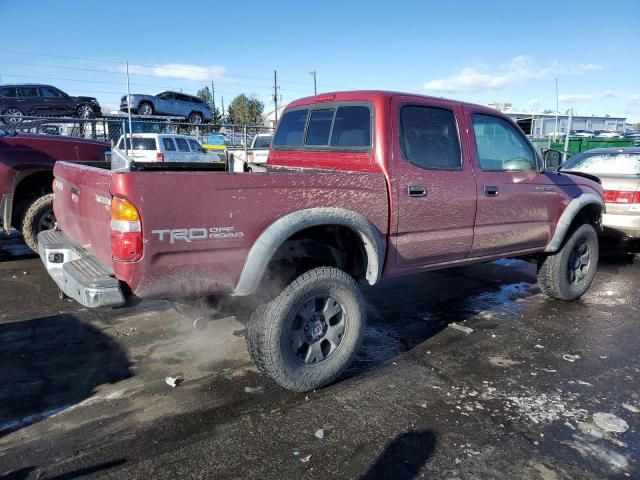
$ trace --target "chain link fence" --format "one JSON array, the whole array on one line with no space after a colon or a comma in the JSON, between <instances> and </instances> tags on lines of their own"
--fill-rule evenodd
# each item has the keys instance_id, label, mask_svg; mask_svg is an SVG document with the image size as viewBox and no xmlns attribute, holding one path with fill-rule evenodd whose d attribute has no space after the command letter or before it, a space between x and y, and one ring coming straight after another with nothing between
<instances>
[{"instance_id":1,"label":"chain link fence","mask_svg":"<svg viewBox=\"0 0 640 480\"><path fill-rule=\"evenodd\" d=\"M218 126L211 124L192 124L179 117L157 117L133 115L130 123L127 115L114 115L88 119L55 117L32 117L24 116L19 119L4 115L0 115L0 128L11 132L24 133L33 133L93 139L105 141L114 146L123 134L128 134L130 129L133 134L140 133L165 133L187 135L196 138L203 146L216 150L223 150L229 147L249 147L257 134L273 134L273 127L257 125L243 125L225 124Z\"/></svg>"}]
</instances>

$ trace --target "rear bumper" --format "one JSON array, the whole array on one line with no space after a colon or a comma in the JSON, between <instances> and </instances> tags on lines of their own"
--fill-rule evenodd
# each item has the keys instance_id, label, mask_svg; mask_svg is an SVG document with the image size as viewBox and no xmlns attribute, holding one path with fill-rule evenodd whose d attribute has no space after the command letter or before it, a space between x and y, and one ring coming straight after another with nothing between
<instances>
[{"instance_id":1,"label":"rear bumper","mask_svg":"<svg viewBox=\"0 0 640 480\"><path fill-rule=\"evenodd\" d=\"M616 234L634 238L640 238L640 211L637 215L621 214L603 214L603 225L608 233Z\"/></svg>"},{"instance_id":2,"label":"rear bumper","mask_svg":"<svg viewBox=\"0 0 640 480\"><path fill-rule=\"evenodd\" d=\"M119 281L93 256L72 241L61 231L50 230L41 232L38 236L38 246L39 254L49 274L61 290L69 297L89 308L109 306L122 306L125 302L125 297Z\"/></svg>"}]
</instances>

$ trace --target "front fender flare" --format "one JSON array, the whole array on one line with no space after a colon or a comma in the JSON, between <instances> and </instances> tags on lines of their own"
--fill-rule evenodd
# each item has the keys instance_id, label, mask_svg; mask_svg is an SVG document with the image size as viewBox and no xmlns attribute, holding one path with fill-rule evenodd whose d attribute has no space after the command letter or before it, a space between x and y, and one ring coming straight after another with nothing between
<instances>
[{"instance_id":1,"label":"front fender flare","mask_svg":"<svg viewBox=\"0 0 640 480\"><path fill-rule=\"evenodd\" d=\"M573 221L581 210L586 206L591 205L598 205L603 213L605 210L605 205L603 199L599 196L592 193L584 193L579 196L571 200L562 214L559 219L554 233L551 239L545 248L545 252L554 252L558 250L562 244L567 232Z\"/></svg>"},{"instance_id":2,"label":"front fender flare","mask_svg":"<svg viewBox=\"0 0 640 480\"><path fill-rule=\"evenodd\" d=\"M384 261L386 245L379 230L361 215L349 210L338 208L317 207L296 211L285 216L274 222L261 233L250 250L237 284L231 295L236 296L244 296L252 294L256 291L270 261L277 250L288 238L298 232L311 227L327 225L337 225L349 228L358 234L363 243L367 258L366 278L369 284L374 285L380 278Z\"/></svg>"}]
</instances>

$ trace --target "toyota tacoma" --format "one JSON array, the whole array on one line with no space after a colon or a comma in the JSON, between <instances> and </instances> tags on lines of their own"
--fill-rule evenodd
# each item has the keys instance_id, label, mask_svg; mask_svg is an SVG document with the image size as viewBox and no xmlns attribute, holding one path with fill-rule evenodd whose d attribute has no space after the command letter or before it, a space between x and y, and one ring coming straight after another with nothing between
<instances>
[{"instance_id":1,"label":"toyota tacoma","mask_svg":"<svg viewBox=\"0 0 640 480\"><path fill-rule=\"evenodd\" d=\"M537 262L539 286L549 297L570 301L584 295L596 272L599 252L597 234L604 208L601 186L595 176L557 171L557 152L549 151L542 158L516 124L499 112L486 107L419 95L378 91L359 91L324 94L293 101L284 111L270 149L266 172L243 173L189 170L118 171L64 162L56 164L54 187L57 229L39 234L39 251L43 262L62 292L88 307L123 305L128 297L177 299L247 297L261 299L247 326L247 347L258 369L285 388L303 392L335 381L353 360L361 340L366 318L366 306L358 284L375 285L384 278L511 257L524 257Z\"/></svg>"}]
</instances>

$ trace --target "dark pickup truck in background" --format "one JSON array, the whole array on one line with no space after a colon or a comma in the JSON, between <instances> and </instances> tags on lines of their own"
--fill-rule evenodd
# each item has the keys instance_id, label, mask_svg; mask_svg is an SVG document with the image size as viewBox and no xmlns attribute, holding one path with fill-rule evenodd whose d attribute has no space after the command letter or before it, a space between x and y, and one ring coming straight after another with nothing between
<instances>
[{"instance_id":1,"label":"dark pickup truck in background","mask_svg":"<svg viewBox=\"0 0 640 480\"><path fill-rule=\"evenodd\" d=\"M52 193L53 169L55 162L62 160L73 162L81 160L85 162L106 162L110 146L106 142L57 136L29 134L11 134L0 130L0 226L7 234L13 226L22 233L25 241L30 248L37 252L37 235L40 231L54 227L55 220L52 208L53 197Z\"/></svg>"},{"instance_id":2,"label":"dark pickup truck in background","mask_svg":"<svg viewBox=\"0 0 640 480\"><path fill-rule=\"evenodd\" d=\"M250 296L261 300L248 325L247 347L257 367L286 389L307 391L334 381L351 362L359 345L366 318L366 307L357 283L377 284L383 278L510 257L522 257L537 262L540 288L552 298L575 300L587 290L595 274L599 255L597 233L604 208L601 184L590 175L560 173L550 165L554 151L542 160L521 130L509 118L490 108L432 97L380 91L326 93L289 103L278 125L264 173L185 171L118 171L67 162L56 163L54 189L58 229L39 234L39 253L49 273L63 293L90 307L123 305L128 294L143 298L218 298Z\"/></svg>"}]
</instances>

